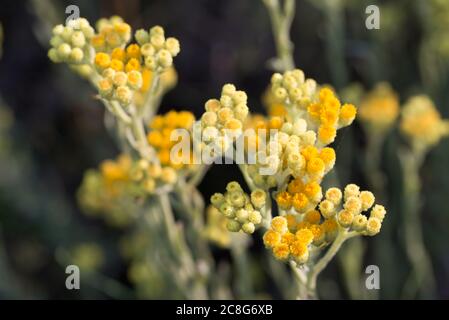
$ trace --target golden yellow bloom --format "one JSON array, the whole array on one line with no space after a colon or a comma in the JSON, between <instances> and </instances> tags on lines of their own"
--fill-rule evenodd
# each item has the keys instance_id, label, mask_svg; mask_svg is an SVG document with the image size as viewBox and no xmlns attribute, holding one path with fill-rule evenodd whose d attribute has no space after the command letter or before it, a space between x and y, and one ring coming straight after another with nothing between
<instances>
[{"instance_id":1,"label":"golden yellow bloom","mask_svg":"<svg viewBox=\"0 0 449 320\"><path fill-rule=\"evenodd\" d=\"M344 104L341 109L340 116L340 123L342 126L346 126L351 124L355 118L357 111L354 105L350 104Z\"/></svg>"},{"instance_id":2,"label":"golden yellow bloom","mask_svg":"<svg viewBox=\"0 0 449 320\"><path fill-rule=\"evenodd\" d=\"M290 251L291 253L297 261L297 262L301 264L307 262L307 261L309 257L309 252L307 247L308 246L303 243L299 241L295 241L290 247Z\"/></svg>"},{"instance_id":3,"label":"golden yellow bloom","mask_svg":"<svg viewBox=\"0 0 449 320\"><path fill-rule=\"evenodd\" d=\"M338 214L337 216L338 222L342 227L348 227L352 224L354 217L353 213L352 213L349 211L345 210L341 210Z\"/></svg>"},{"instance_id":4,"label":"golden yellow bloom","mask_svg":"<svg viewBox=\"0 0 449 320\"><path fill-rule=\"evenodd\" d=\"M321 192L321 188L319 184L315 181L309 181L304 187L304 193L310 200L315 201L319 201L319 199L322 195Z\"/></svg>"},{"instance_id":5,"label":"golden yellow bloom","mask_svg":"<svg viewBox=\"0 0 449 320\"><path fill-rule=\"evenodd\" d=\"M362 204L362 210L365 211L372 207L375 201L375 198L372 192L368 191L363 191L360 193L360 197Z\"/></svg>"},{"instance_id":6,"label":"golden yellow bloom","mask_svg":"<svg viewBox=\"0 0 449 320\"><path fill-rule=\"evenodd\" d=\"M336 206L340 204L342 197L342 193L340 189L333 187L334 188L329 188L326 192L325 196L327 200L329 200Z\"/></svg>"},{"instance_id":7,"label":"golden yellow bloom","mask_svg":"<svg viewBox=\"0 0 449 320\"><path fill-rule=\"evenodd\" d=\"M319 211L315 210L311 210L306 213L304 217L304 221L309 223L312 224L319 224L321 220L321 215Z\"/></svg>"},{"instance_id":8,"label":"golden yellow bloom","mask_svg":"<svg viewBox=\"0 0 449 320\"><path fill-rule=\"evenodd\" d=\"M301 193L297 193L295 194L294 194L291 201L293 206L297 212L301 212L305 209L309 202L308 199L305 194Z\"/></svg>"},{"instance_id":9,"label":"golden yellow bloom","mask_svg":"<svg viewBox=\"0 0 449 320\"><path fill-rule=\"evenodd\" d=\"M275 247L276 246L281 243L281 234L278 232L271 230L269 230L264 234L263 239L264 243L266 247L271 248Z\"/></svg>"},{"instance_id":10,"label":"golden yellow bloom","mask_svg":"<svg viewBox=\"0 0 449 320\"><path fill-rule=\"evenodd\" d=\"M186 165L191 163L192 159L186 158L193 153L192 149L190 155L182 154L182 150L179 150L180 153L176 156L176 159L170 159L170 152L173 145L179 141L171 141L171 135L174 129L190 129L195 121L194 115L186 111L177 112L175 111L171 111L166 114L154 117L149 126L152 130L148 132L147 137L148 143L155 148L158 154L159 160L164 166L170 166L175 169L190 169L191 167ZM130 74L137 72L133 70Z\"/></svg>"},{"instance_id":11,"label":"golden yellow bloom","mask_svg":"<svg viewBox=\"0 0 449 320\"><path fill-rule=\"evenodd\" d=\"M285 216L287 220L288 230L292 231L296 230L297 226L297 220L295 215L291 214L288 214Z\"/></svg>"},{"instance_id":12,"label":"golden yellow bloom","mask_svg":"<svg viewBox=\"0 0 449 320\"><path fill-rule=\"evenodd\" d=\"M309 227L309 229L313 235L313 243L315 246L319 246L321 244L325 241L325 230L323 226L322 225L314 224Z\"/></svg>"},{"instance_id":13,"label":"golden yellow bloom","mask_svg":"<svg viewBox=\"0 0 449 320\"><path fill-rule=\"evenodd\" d=\"M390 128L393 125L397 118L399 113L399 99L397 95L387 83L380 83L375 86L373 90L363 97L359 109L359 117L360 121L367 125L369 130L373 133L377 131L383 132Z\"/></svg>"},{"instance_id":14,"label":"golden yellow bloom","mask_svg":"<svg viewBox=\"0 0 449 320\"><path fill-rule=\"evenodd\" d=\"M307 164L307 173L312 176L322 176L324 173L325 165L322 159L318 158L314 158L310 160L309 160Z\"/></svg>"},{"instance_id":15,"label":"golden yellow bloom","mask_svg":"<svg viewBox=\"0 0 449 320\"><path fill-rule=\"evenodd\" d=\"M279 216L277 216L273 218L271 222L271 228L275 231L281 234L283 234L287 232L288 230L287 220L285 217Z\"/></svg>"},{"instance_id":16,"label":"golden yellow bloom","mask_svg":"<svg viewBox=\"0 0 449 320\"><path fill-rule=\"evenodd\" d=\"M295 235L297 241L298 241L306 246L312 243L314 237L312 231L311 232L308 228L304 228L297 231Z\"/></svg>"},{"instance_id":17,"label":"golden yellow bloom","mask_svg":"<svg viewBox=\"0 0 449 320\"><path fill-rule=\"evenodd\" d=\"M371 236L375 235L379 233L381 228L381 222L378 218L372 217L370 217L367 222L366 225L366 230L368 235Z\"/></svg>"},{"instance_id":18,"label":"golden yellow bloom","mask_svg":"<svg viewBox=\"0 0 449 320\"><path fill-rule=\"evenodd\" d=\"M111 60L109 55L105 53L99 52L101 53L97 53L95 57L95 64L98 68L103 69L105 69L109 67L111 63Z\"/></svg>"},{"instance_id":19,"label":"golden yellow bloom","mask_svg":"<svg viewBox=\"0 0 449 320\"><path fill-rule=\"evenodd\" d=\"M335 127L326 125L323 125L319 127L318 132L318 139L325 145L332 143L335 139L336 135L336 131Z\"/></svg>"},{"instance_id":20,"label":"golden yellow bloom","mask_svg":"<svg viewBox=\"0 0 449 320\"><path fill-rule=\"evenodd\" d=\"M285 192L280 192L276 197L276 201L281 209L286 210L290 209L292 204L292 200L290 195L289 193L284 191Z\"/></svg>"},{"instance_id":21,"label":"golden yellow bloom","mask_svg":"<svg viewBox=\"0 0 449 320\"><path fill-rule=\"evenodd\" d=\"M445 136L449 135L449 122L442 119L440 114L428 96L416 96L409 99L402 111L402 117L400 125L400 128L403 134L408 138L415 149L423 150L436 144Z\"/></svg>"},{"instance_id":22,"label":"golden yellow bloom","mask_svg":"<svg viewBox=\"0 0 449 320\"><path fill-rule=\"evenodd\" d=\"M273 249L273 253L276 259L280 260L284 260L288 259L290 251L289 250L289 246L286 244L281 244L283 243L276 245Z\"/></svg>"}]
</instances>

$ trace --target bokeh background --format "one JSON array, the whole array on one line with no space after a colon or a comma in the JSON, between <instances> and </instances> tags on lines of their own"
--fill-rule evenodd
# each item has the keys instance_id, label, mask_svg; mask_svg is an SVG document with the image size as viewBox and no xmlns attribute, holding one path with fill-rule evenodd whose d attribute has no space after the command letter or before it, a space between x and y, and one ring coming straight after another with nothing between
<instances>
[{"instance_id":1,"label":"bokeh background","mask_svg":"<svg viewBox=\"0 0 449 320\"><path fill-rule=\"evenodd\" d=\"M108 227L104 222L85 216L77 204L76 193L86 169L97 167L102 160L115 157L119 152L104 125L102 105L94 99L95 90L65 66L52 64L47 57L51 26L66 21L65 7L71 4L78 4L82 16L92 22L118 13L135 29L159 24L181 41L182 50L175 62L179 77L177 87L168 93L162 102L161 111L189 109L199 116L206 100L218 95L222 84L231 82L248 93L251 111L263 113L262 96L266 89L272 72L267 62L276 54L267 10L260 0L154 0L72 1L38 0L17 1L5 0L0 3L0 21L4 30L0 73L0 298L69 298L136 298L127 276L127 264L120 256L117 241L127 230ZM431 96L442 115L449 118L448 72L449 68L449 2L436 0L430 1L329 1L335 6L332 12L324 10L319 1L297 1L296 14L291 33L296 65L320 83L328 83L339 91L356 81L368 90L379 81L388 81L404 102L412 94L425 93ZM382 151L382 168L387 178L384 202L388 209L388 217L379 236L361 242L365 249L363 265L377 264L381 271L381 288L376 297L387 299L400 298L402 285L410 269L403 245L403 219L401 215L402 177L397 154L399 145L404 142L395 128L387 138ZM431 150L421 171L423 204L421 215L425 244L430 253L438 290L416 297L449 299L449 213L447 196L449 191L449 138ZM58 259L58 250L76 247L81 243L97 243L104 253L99 282L82 283L81 291L68 291L65 287L65 267ZM342 184L353 182L369 187L364 165L365 135L358 122L341 132L336 142L338 178ZM324 272L320 281L320 295L325 298L349 298L338 258ZM242 179L236 166L213 167L199 188L207 200L213 192L223 190L230 177ZM258 276L254 284L261 297L283 298L268 277ZM381 9L381 30L367 30L365 9L368 4L377 4ZM262 244L256 239L250 248L255 269L259 268ZM233 260L225 250L214 248L216 259ZM122 293L113 296L110 291Z\"/></svg>"}]
</instances>

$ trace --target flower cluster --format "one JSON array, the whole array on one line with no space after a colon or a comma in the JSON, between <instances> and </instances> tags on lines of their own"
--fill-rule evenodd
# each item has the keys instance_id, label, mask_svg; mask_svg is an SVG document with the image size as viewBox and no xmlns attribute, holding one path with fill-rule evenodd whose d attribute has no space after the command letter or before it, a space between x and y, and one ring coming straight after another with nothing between
<instances>
[{"instance_id":1,"label":"flower cluster","mask_svg":"<svg viewBox=\"0 0 449 320\"><path fill-rule=\"evenodd\" d=\"M374 195L369 191L360 191L360 188L354 184L350 184L345 187L343 194L341 190L337 188L332 188L328 189L325 195L325 199L318 206L322 216L326 219L336 219L340 227L366 235L372 236L379 233L386 212L384 207L380 205L374 205L375 199ZM372 209L368 218L364 213Z\"/></svg>"},{"instance_id":2,"label":"flower cluster","mask_svg":"<svg viewBox=\"0 0 449 320\"><path fill-rule=\"evenodd\" d=\"M147 68L153 71L162 71L172 66L174 57L178 55L180 51L180 45L178 40L172 37L165 38L164 30L161 26L156 26L151 28L148 32L143 29L138 30L135 35L136 40L141 47L141 54Z\"/></svg>"},{"instance_id":3,"label":"flower cluster","mask_svg":"<svg viewBox=\"0 0 449 320\"><path fill-rule=\"evenodd\" d=\"M126 45L131 39L131 28L129 24L125 23L121 17L118 16L114 16L108 19L104 18L97 21L96 25L97 33L92 37L91 44L96 52L112 52L116 48L120 48Z\"/></svg>"},{"instance_id":4,"label":"flower cluster","mask_svg":"<svg viewBox=\"0 0 449 320\"><path fill-rule=\"evenodd\" d=\"M133 210L128 209L136 206L135 198L141 198L171 187L176 182L177 174L173 168L169 167L162 167L158 164L154 163L149 163L145 160L134 161L130 156L123 154L118 157L117 160L106 160L100 166L99 170L90 170L86 172L78 194L81 205L89 215L104 214L107 221L114 225L125 225L129 223L133 217L130 215Z\"/></svg>"},{"instance_id":5,"label":"flower cluster","mask_svg":"<svg viewBox=\"0 0 449 320\"><path fill-rule=\"evenodd\" d=\"M392 89L388 83L378 83L372 91L362 98L359 109L359 115L358 119L367 126L370 133L371 134L381 133L386 131L393 126L399 114L399 99L396 93Z\"/></svg>"},{"instance_id":6,"label":"flower cluster","mask_svg":"<svg viewBox=\"0 0 449 320\"><path fill-rule=\"evenodd\" d=\"M323 145L327 145L333 142L336 136L336 131L340 128L350 125L356 117L356 108L351 104L346 104L342 105L331 89L325 88L318 89L315 81L311 79L305 79L304 73L301 70L297 69L292 71L287 71L283 74L275 73L272 77L271 82L273 94L276 100L280 103L286 106L290 116L294 119L300 118L305 119L311 129L316 129L318 141Z\"/></svg>"},{"instance_id":7,"label":"flower cluster","mask_svg":"<svg viewBox=\"0 0 449 320\"><path fill-rule=\"evenodd\" d=\"M180 142L177 140L171 140L172 131L179 129L183 129L190 130L195 122L195 117L191 112L185 111L178 112L174 111L171 111L167 113L168 114L155 116L151 121L149 125L150 130L147 137L149 143L156 151L160 162L162 166L170 166L178 170L185 168L185 163L194 163L189 159L184 159L184 157L193 156L193 151L186 154L182 149L179 150L179 154L175 157L171 155L171 150L174 145Z\"/></svg>"},{"instance_id":8,"label":"flower cluster","mask_svg":"<svg viewBox=\"0 0 449 320\"><path fill-rule=\"evenodd\" d=\"M360 191L358 186L351 184L344 189L344 194L339 188L331 188L326 191L325 198L316 206L311 206L301 215L289 213L283 216L278 216L272 219L270 229L265 232L263 239L266 247L272 249L273 255L280 260L292 259L299 264L307 263L309 256L309 252L326 246L334 241L339 231L343 230L347 232L352 231L357 234L373 236L379 232L386 213L385 208L380 205L374 205L374 195L368 191ZM363 213L371 210L369 218Z\"/></svg>"},{"instance_id":9,"label":"flower cluster","mask_svg":"<svg viewBox=\"0 0 449 320\"><path fill-rule=\"evenodd\" d=\"M131 70L126 73L122 71L118 71L112 68L108 68L102 72L102 79L98 83L98 88L101 96L105 99L112 101L118 101L121 106L128 106L133 100L134 96L134 92L142 87L143 80L142 79L142 75L139 71L135 70ZM98 53L97 57L100 55Z\"/></svg>"},{"instance_id":10,"label":"flower cluster","mask_svg":"<svg viewBox=\"0 0 449 320\"><path fill-rule=\"evenodd\" d=\"M71 65L87 64L91 56L89 43L95 32L87 20L83 18L73 20L70 20L66 26L58 25L53 28L52 35L50 42L52 48L49 50L48 55L51 60L56 63L67 63Z\"/></svg>"},{"instance_id":11,"label":"flower cluster","mask_svg":"<svg viewBox=\"0 0 449 320\"><path fill-rule=\"evenodd\" d=\"M246 233L250 234L254 233L256 227L262 223L262 215L260 210L264 210L266 199L266 193L262 190L258 189L252 192L250 196L243 191L240 185L236 182L231 182L227 185L225 194L217 193L211 197L211 203L216 208L228 219L227 224L227 229L232 232L237 232L241 230Z\"/></svg>"},{"instance_id":12,"label":"flower cluster","mask_svg":"<svg viewBox=\"0 0 449 320\"><path fill-rule=\"evenodd\" d=\"M206 102L205 107L206 112L202 116L199 124L202 135L202 140L206 147L211 146L218 147L219 151L223 152L229 147L231 142L241 134L244 122L248 114L249 110L247 103L247 96L245 92L237 90L235 86L231 84L227 84L223 86L221 96L219 100L215 99L211 99Z\"/></svg>"},{"instance_id":13,"label":"flower cluster","mask_svg":"<svg viewBox=\"0 0 449 320\"><path fill-rule=\"evenodd\" d=\"M424 150L435 145L444 137L449 135L449 124L448 120L443 120L438 111L429 97L423 95L421 96L414 96L408 100L402 110L402 117L400 125L400 128L402 132L409 140L412 146L417 150Z\"/></svg>"}]
</instances>

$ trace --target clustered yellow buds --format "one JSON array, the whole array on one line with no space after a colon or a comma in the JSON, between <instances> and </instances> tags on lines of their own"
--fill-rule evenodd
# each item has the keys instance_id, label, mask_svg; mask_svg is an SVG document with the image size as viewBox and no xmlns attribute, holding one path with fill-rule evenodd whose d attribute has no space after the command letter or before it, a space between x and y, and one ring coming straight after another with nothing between
<instances>
[{"instance_id":1,"label":"clustered yellow buds","mask_svg":"<svg viewBox=\"0 0 449 320\"><path fill-rule=\"evenodd\" d=\"M185 168L185 163L193 163L190 158L186 159L183 157L193 157L193 149L188 153L180 152L184 150L179 149L180 153L175 157L175 155L171 156L171 150L174 145L182 142L182 136L178 136L181 141L175 139L172 141L171 136L174 130L181 129L190 130L195 122L195 117L191 112L185 111L175 112L177 111L171 111L163 115L154 116L149 125L150 130L147 137L149 143L156 151L160 162L162 166L169 166L178 170ZM191 142L187 147L191 148ZM190 141L190 135L189 137L189 143Z\"/></svg>"},{"instance_id":2,"label":"clustered yellow buds","mask_svg":"<svg viewBox=\"0 0 449 320\"><path fill-rule=\"evenodd\" d=\"M171 37L165 38L164 30L161 26L156 26L151 28L148 32L143 29L138 30L135 34L136 40L140 46L140 52L143 58L145 66L150 70L160 72L172 66L173 64L173 58L179 54L180 50L180 45L178 39Z\"/></svg>"},{"instance_id":3,"label":"clustered yellow buds","mask_svg":"<svg viewBox=\"0 0 449 320\"><path fill-rule=\"evenodd\" d=\"M337 188L331 188L326 191L325 198L320 203L318 207L322 216L326 219L335 219L340 227L359 232L360 234L373 236L379 232L386 212L384 207L380 205L374 205L375 201L374 195L368 191L360 191L360 188L354 184L350 184L345 187L344 192ZM365 215L372 207L369 217Z\"/></svg>"},{"instance_id":4,"label":"clustered yellow buds","mask_svg":"<svg viewBox=\"0 0 449 320\"><path fill-rule=\"evenodd\" d=\"M286 176L290 175L294 178L301 178L305 184L312 181L320 183L323 177L333 168L336 158L335 151L331 148L315 147L316 143L316 133L312 130L308 130L307 123L304 119L297 119L293 122L284 121L279 117L272 117L267 120L260 119L251 123L257 132L261 129L265 129L268 135L270 129L277 129L276 134L268 136L269 142L264 145L257 140L257 164L248 166L248 172L256 185L262 188L266 187L267 179L275 179L274 175ZM269 176L265 177L261 174L260 169L268 169ZM260 133L257 133L255 137L260 138Z\"/></svg>"},{"instance_id":5,"label":"clustered yellow buds","mask_svg":"<svg viewBox=\"0 0 449 320\"><path fill-rule=\"evenodd\" d=\"M82 18L68 21L67 26L59 25L53 28L52 35L50 42L52 48L49 50L48 55L51 60L56 63L67 63L73 65L83 65L88 63L90 58L90 48L89 44L90 40L94 35L94 30L86 19Z\"/></svg>"},{"instance_id":6,"label":"clustered yellow buds","mask_svg":"<svg viewBox=\"0 0 449 320\"><path fill-rule=\"evenodd\" d=\"M303 71L299 69L296 69L292 71L287 71L283 74L277 73L273 74L271 81L272 91L275 101L286 106L304 110L311 103L316 91L317 83L312 79L306 79Z\"/></svg>"},{"instance_id":7,"label":"clustered yellow buds","mask_svg":"<svg viewBox=\"0 0 449 320\"><path fill-rule=\"evenodd\" d=\"M229 146L231 142L241 134L244 122L248 114L249 110L247 103L247 94L243 91L236 90L235 86L231 84L227 84L223 86L221 96L219 100L215 99L208 100L205 104L205 108L206 112L202 114L200 125L202 136L202 141L207 145L215 145L219 147L220 151L225 151Z\"/></svg>"},{"instance_id":8,"label":"clustered yellow buds","mask_svg":"<svg viewBox=\"0 0 449 320\"><path fill-rule=\"evenodd\" d=\"M304 213L316 207L316 206L322 197L322 193L321 186L317 182L312 180L304 185L303 180L296 178L289 183L286 191L279 192L276 196L276 201L281 209L287 211L292 211L296 213Z\"/></svg>"},{"instance_id":9,"label":"clustered yellow buds","mask_svg":"<svg viewBox=\"0 0 449 320\"><path fill-rule=\"evenodd\" d=\"M316 82L312 79L306 79L302 70L296 69L292 71L286 71L284 74L276 73L272 76L271 85L273 100L285 107L291 120L303 119L306 123L308 128L316 131L318 143L322 146L326 146L335 140L337 130L351 124L355 118L357 111L354 105L350 104L341 104L339 100L330 88L322 88L318 90Z\"/></svg>"},{"instance_id":10,"label":"clustered yellow buds","mask_svg":"<svg viewBox=\"0 0 449 320\"><path fill-rule=\"evenodd\" d=\"M376 134L376 132L384 132L393 126L399 114L399 99L396 93L392 89L388 83L379 83L375 88L364 97L362 99L359 109L359 114L358 119L364 124L368 126L368 130L371 130L370 134Z\"/></svg>"},{"instance_id":11,"label":"clustered yellow buds","mask_svg":"<svg viewBox=\"0 0 449 320\"><path fill-rule=\"evenodd\" d=\"M115 100L119 102L121 106L128 106L133 100L135 91L140 89L142 86L142 75L139 71L133 70L126 72L121 71L117 71L111 68L108 68L102 72L103 78L98 81L98 89L101 96L106 99L111 100Z\"/></svg>"},{"instance_id":12,"label":"clustered yellow buds","mask_svg":"<svg viewBox=\"0 0 449 320\"><path fill-rule=\"evenodd\" d=\"M262 222L262 215L260 210L264 210L266 199L266 195L265 191L258 189L252 192L251 195L246 194L238 183L236 181L228 183L225 194L217 193L211 197L211 203L216 208L227 218L227 229L232 232L237 232L241 230L248 234L252 234Z\"/></svg>"},{"instance_id":13,"label":"clustered yellow buds","mask_svg":"<svg viewBox=\"0 0 449 320\"><path fill-rule=\"evenodd\" d=\"M307 108L308 115L312 122L318 126L318 139L322 145L327 145L331 143L335 140L337 130L342 127L348 126L354 121L357 111L354 105L350 104L345 104L341 106L340 102L334 93L330 88L322 88L319 92L319 99L316 103L311 103Z\"/></svg>"},{"instance_id":14,"label":"clustered yellow buds","mask_svg":"<svg viewBox=\"0 0 449 320\"><path fill-rule=\"evenodd\" d=\"M166 188L171 187L177 180L177 173L172 167L162 167L158 164L153 163L149 163L145 160L134 161L129 155L124 154L119 156L116 160L106 160L100 166L99 170L90 170L86 173L78 194L80 202L86 213L93 214L103 214L107 221L114 225L125 225L132 221L133 216L127 213L135 212L131 209L136 206L136 197L144 197L155 193Z\"/></svg>"},{"instance_id":15,"label":"clustered yellow buds","mask_svg":"<svg viewBox=\"0 0 449 320\"><path fill-rule=\"evenodd\" d=\"M103 52L108 53L112 52L116 48L120 48L126 45L131 39L131 28L129 24L125 23L121 17L117 16L114 16L108 19L104 18L97 21L96 28L98 33L92 37L91 44L96 52Z\"/></svg>"},{"instance_id":16,"label":"clustered yellow buds","mask_svg":"<svg viewBox=\"0 0 449 320\"><path fill-rule=\"evenodd\" d=\"M299 264L303 264L307 262L309 258L309 249L315 239L323 238L324 230L316 224L310 225L306 227L305 225L296 231L291 228L291 224L289 225L288 219L283 216L278 216L272 219L270 229L263 235L263 240L266 247L272 249L273 254L276 259L285 261L291 259L295 261ZM315 231L314 233L312 230L312 226L316 226Z\"/></svg>"},{"instance_id":17,"label":"clustered yellow buds","mask_svg":"<svg viewBox=\"0 0 449 320\"><path fill-rule=\"evenodd\" d=\"M429 97L422 95L410 98L402 109L402 117L400 125L401 132L407 137L414 148L424 150L435 145L444 137L449 136L449 121L442 119L440 114Z\"/></svg>"},{"instance_id":18,"label":"clustered yellow buds","mask_svg":"<svg viewBox=\"0 0 449 320\"><path fill-rule=\"evenodd\" d=\"M294 180L288 186L288 191L278 194L277 204L285 210L296 205L295 211L273 218L271 222L271 227L264 235L263 239L266 247L272 249L273 255L280 260L292 260L299 264L307 263L311 247L322 248L332 243L342 230L354 231L361 235L373 236L379 233L386 211L382 205L374 205L375 199L373 194L368 191L361 191L357 185L351 184L346 187L343 193L339 188L331 188L326 191L324 199L317 205L307 205L308 198L305 194L297 193L292 197L290 193L301 190L305 187ZM369 217L365 215L371 209ZM321 188L319 188L320 200L321 198ZM301 214L297 214L298 210Z\"/></svg>"}]
</instances>

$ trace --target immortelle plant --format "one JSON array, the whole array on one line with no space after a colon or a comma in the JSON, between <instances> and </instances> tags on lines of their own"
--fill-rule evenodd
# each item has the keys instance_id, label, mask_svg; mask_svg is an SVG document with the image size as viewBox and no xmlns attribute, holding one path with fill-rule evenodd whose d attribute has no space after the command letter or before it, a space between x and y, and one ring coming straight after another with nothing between
<instances>
[{"instance_id":1,"label":"immortelle plant","mask_svg":"<svg viewBox=\"0 0 449 320\"><path fill-rule=\"evenodd\" d=\"M336 159L335 150L329 146L336 138L337 130L351 124L356 116L356 107L351 104L342 104L330 88L320 86L312 79L307 79L301 70L287 67L285 73L273 73L270 86L271 96L274 102L283 106L285 114L256 121L249 111L246 94L231 84L224 84L219 98L205 102L205 111L198 122L188 110L156 116L162 94L174 83L173 59L181 52L178 40L165 36L163 28L156 26L148 30L137 30L134 35L136 43L131 43L131 27L118 17L99 20L95 29L83 18L54 27L49 56L53 62L66 64L90 81L98 91L98 97L113 120L111 126L123 153L115 160L106 160L98 170L87 172L79 193L81 204L91 213L109 213L104 217L114 224L125 225L133 222L139 231L133 244L124 243L125 250L132 260L130 274L137 286L151 285L152 291L160 284L159 295L177 290L175 297L198 298L219 297L213 287L224 288L206 240L216 229L204 224L204 202L196 187L202 179L209 166L200 161L205 158L216 159L232 153L235 161L243 149L245 161L237 161L250 192L246 193L236 181L229 182L224 193L216 193L211 198L217 224L240 236L232 238L245 243L242 236L263 234L263 242L275 258L291 267L297 283L297 299L317 298L316 288L317 278L347 239L362 235L374 236L379 232L386 212L383 206L375 204L375 196L351 183L342 190L335 187L323 191L321 186L324 176L333 169ZM286 32L280 12L272 16L281 32ZM288 48L289 43L281 39L278 45ZM173 284L165 292L162 283ZM281 47L282 59L289 61ZM157 272L146 269L157 265ZM191 133L186 137L178 131ZM243 141L244 148L237 148Z\"/></svg>"}]
</instances>

